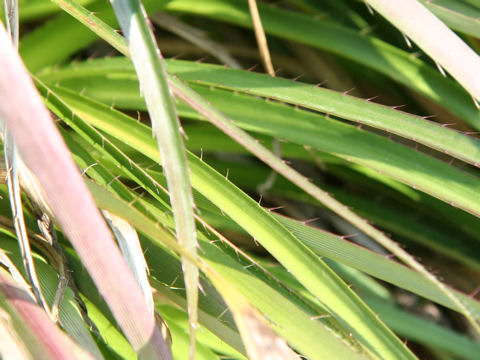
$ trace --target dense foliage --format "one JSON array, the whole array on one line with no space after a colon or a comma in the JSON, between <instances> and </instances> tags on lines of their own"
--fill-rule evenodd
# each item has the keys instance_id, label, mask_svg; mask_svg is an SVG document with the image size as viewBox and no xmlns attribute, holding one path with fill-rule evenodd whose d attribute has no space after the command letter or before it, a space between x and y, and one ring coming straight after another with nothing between
<instances>
[{"instance_id":1,"label":"dense foliage","mask_svg":"<svg viewBox=\"0 0 480 360\"><path fill-rule=\"evenodd\" d=\"M18 148L17 166L23 192L23 211L41 288L36 287L19 251L19 216L11 216L14 186L0 185L0 353L6 358L41 358L53 342L52 358L188 358L195 351L189 337L196 336L196 359L475 359L479 357L480 304L475 293L480 272L480 7L475 0L407 1L396 12L388 12L395 0L312 0L257 1L276 76L264 75L247 0L142 0L150 21L146 21L137 0L24 0L19 2L19 54L134 276L132 278L115 252L95 248L96 235L83 234L101 215L87 211L90 195L74 188L75 171L58 168L63 160L54 158L33 160L48 139L22 140L15 126L14 110L36 123L35 113L28 114L28 92L10 91L14 103L0 97L0 113ZM22 296L45 307L49 317L26 321L27 311L15 299ZM57 199L44 184L49 178L64 182L66 195ZM16 151L4 135L7 165ZM41 323L63 330L44 338ZM98 244L114 242L99 233ZM0 81L9 82L5 64Z\"/></svg>"}]
</instances>

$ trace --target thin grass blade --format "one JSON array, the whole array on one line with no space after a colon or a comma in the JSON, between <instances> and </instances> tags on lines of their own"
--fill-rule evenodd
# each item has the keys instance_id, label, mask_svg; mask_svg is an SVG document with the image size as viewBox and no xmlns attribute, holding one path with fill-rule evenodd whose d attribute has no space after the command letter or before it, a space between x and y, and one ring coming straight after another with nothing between
<instances>
[{"instance_id":1,"label":"thin grass blade","mask_svg":"<svg viewBox=\"0 0 480 360\"><path fill-rule=\"evenodd\" d=\"M179 243L188 249L194 257L197 252L196 230L193 211L194 206L189 177L184 145L182 141L180 124L175 109L171 91L168 86L164 65L164 61L157 46L153 35L147 24L146 13L139 0L111 0L112 4L128 44L133 62L140 81L140 89L146 101L152 124L152 131L158 142L160 152L163 160L162 165L166 175L176 226L176 231ZM198 287L199 268L184 258L183 264L190 320L190 340L191 350L190 359L193 360L195 355L195 329L197 325Z\"/></svg>"},{"instance_id":2,"label":"thin grass blade","mask_svg":"<svg viewBox=\"0 0 480 360\"><path fill-rule=\"evenodd\" d=\"M268 45L264 30L262 25L260 16L257 5L256 0L248 0L249 8L253 26L259 50L263 65L266 71L270 76L275 77L275 70L274 70Z\"/></svg>"},{"instance_id":3,"label":"thin grass blade","mask_svg":"<svg viewBox=\"0 0 480 360\"><path fill-rule=\"evenodd\" d=\"M7 173L7 183L10 195L10 201L15 229L22 255L24 265L27 275L28 280L32 287L32 291L38 304L43 307L47 314L52 315L42 292L34 264L23 213L20 186L19 181L17 161L19 157L13 141L6 129L4 133L5 162ZM57 321L58 319L52 317L52 320Z\"/></svg>"}]
</instances>

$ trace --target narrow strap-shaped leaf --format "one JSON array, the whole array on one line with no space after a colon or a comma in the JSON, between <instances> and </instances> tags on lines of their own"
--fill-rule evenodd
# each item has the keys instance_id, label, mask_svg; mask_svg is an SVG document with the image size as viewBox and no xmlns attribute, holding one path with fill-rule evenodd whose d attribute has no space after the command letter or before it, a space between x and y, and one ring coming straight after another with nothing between
<instances>
[{"instance_id":1,"label":"narrow strap-shaped leaf","mask_svg":"<svg viewBox=\"0 0 480 360\"><path fill-rule=\"evenodd\" d=\"M145 11L139 0L111 0L129 47L132 60L140 81L140 89L146 101L152 124L152 131L158 142L160 152L162 156L162 165L165 172L170 193L170 200L174 214L178 241L195 256L197 249L197 244L195 224L193 212L193 200L188 173L188 169L179 121L175 109L171 93L168 86L166 74L160 52L156 45L154 38L147 24ZM198 284L199 271L195 265L184 259L183 266L189 306L191 346L190 360L194 360L195 348L195 330L197 322Z\"/></svg>"},{"instance_id":2,"label":"narrow strap-shaped leaf","mask_svg":"<svg viewBox=\"0 0 480 360\"><path fill-rule=\"evenodd\" d=\"M40 304L49 315L50 310L42 292L34 264L26 226L24 221L18 170L18 164L19 156L15 145L9 134L5 128L4 137L5 159L5 163L7 171L7 183L10 195L10 202L15 229L22 255L24 265L27 275L28 280L32 287L32 291L38 304ZM52 319L56 321L58 319Z\"/></svg>"}]
</instances>

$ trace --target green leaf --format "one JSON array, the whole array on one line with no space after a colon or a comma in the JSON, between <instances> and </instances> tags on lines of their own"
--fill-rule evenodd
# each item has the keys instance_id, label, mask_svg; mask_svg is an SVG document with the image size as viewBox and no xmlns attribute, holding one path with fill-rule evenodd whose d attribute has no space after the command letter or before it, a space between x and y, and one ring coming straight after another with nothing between
<instances>
[{"instance_id":1,"label":"green leaf","mask_svg":"<svg viewBox=\"0 0 480 360\"><path fill-rule=\"evenodd\" d=\"M129 47L132 60L141 85L140 90L145 99L152 124L152 131L157 141L162 159L162 166L166 175L176 226L176 232L179 243L187 249L194 258L197 250L196 230L193 211L194 206L188 173L188 169L184 145L181 136L181 131L170 90L167 81L164 63L152 33L148 26L144 8L138 0L112 0L113 7L123 31ZM182 259L187 292L188 308L190 319L190 359L193 360L195 356L195 331L197 322L198 286L199 272L197 266L186 259Z\"/></svg>"}]
</instances>

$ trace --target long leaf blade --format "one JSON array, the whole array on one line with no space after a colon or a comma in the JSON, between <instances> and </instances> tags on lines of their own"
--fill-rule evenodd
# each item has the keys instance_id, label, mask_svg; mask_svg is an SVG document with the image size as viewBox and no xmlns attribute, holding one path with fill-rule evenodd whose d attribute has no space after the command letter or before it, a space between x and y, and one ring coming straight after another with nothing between
<instances>
[{"instance_id":1,"label":"long leaf blade","mask_svg":"<svg viewBox=\"0 0 480 360\"><path fill-rule=\"evenodd\" d=\"M132 59L139 77L141 91L145 98L151 119L153 132L158 142L168 183L179 243L186 247L194 257L197 251L197 243L195 225L193 213L193 202L184 147L180 132L180 126L166 78L166 74L159 50L156 46L153 35L147 25L145 11L138 0L112 0L113 6L128 43ZM198 285L199 272L195 265L184 259L183 265L189 305L191 348L190 360L194 358L195 350L195 329L197 321Z\"/></svg>"}]
</instances>

